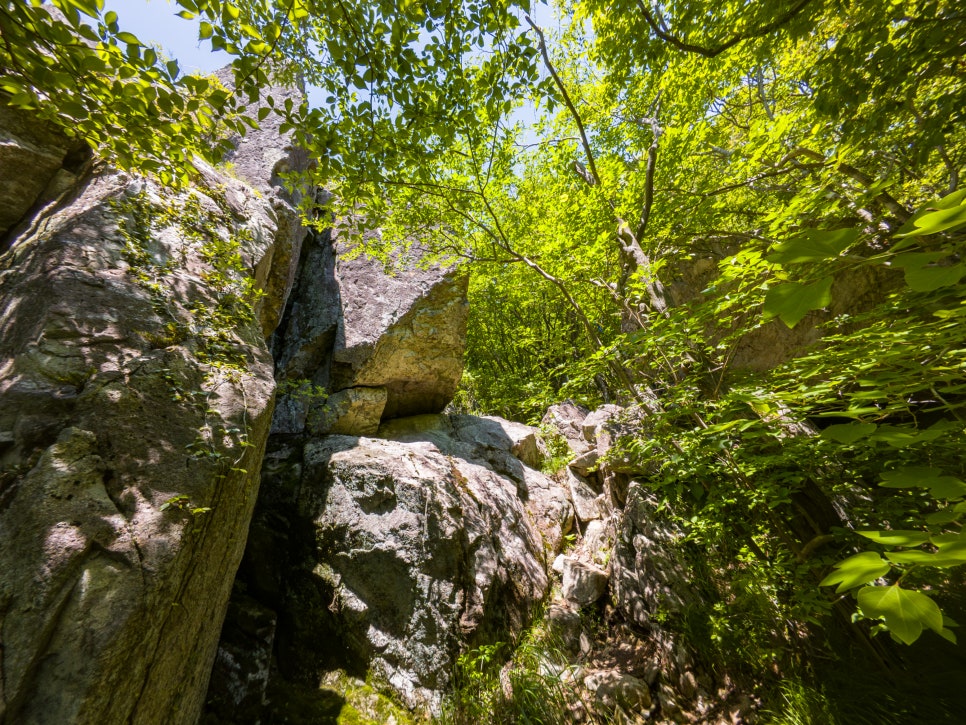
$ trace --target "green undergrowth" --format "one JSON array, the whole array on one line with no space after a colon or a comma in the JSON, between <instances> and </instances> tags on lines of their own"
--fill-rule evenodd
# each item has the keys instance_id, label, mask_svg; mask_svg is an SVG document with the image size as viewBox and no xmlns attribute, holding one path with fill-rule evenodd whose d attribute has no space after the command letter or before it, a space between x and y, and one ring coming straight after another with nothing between
<instances>
[{"instance_id":1,"label":"green undergrowth","mask_svg":"<svg viewBox=\"0 0 966 725\"><path fill-rule=\"evenodd\" d=\"M568 658L558 642L548 632L540 618L514 644L503 642L482 645L461 655L455 666L452 692L445 701L442 713L435 725L475 725L479 724L506 725L525 723L536 725L555 725L573 720L570 706L578 697L576 690L560 678L568 665Z\"/></svg>"}]
</instances>

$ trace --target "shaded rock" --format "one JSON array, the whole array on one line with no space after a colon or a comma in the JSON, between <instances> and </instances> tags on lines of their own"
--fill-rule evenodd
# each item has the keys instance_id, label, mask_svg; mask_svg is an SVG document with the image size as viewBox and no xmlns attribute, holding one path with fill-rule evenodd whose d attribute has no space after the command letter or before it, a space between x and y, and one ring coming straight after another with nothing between
<instances>
[{"instance_id":1,"label":"shaded rock","mask_svg":"<svg viewBox=\"0 0 966 725\"><path fill-rule=\"evenodd\" d=\"M224 208L216 192L202 188L172 198L143 181L107 171L96 176L70 204L50 211L41 230L24 232L0 262L0 426L5 442L0 463L0 624L3 692L0 720L12 723L191 723L199 717L234 574L241 556L258 486L257 470L267 434L273 389L272 365L254 316L240 313L223 326L206 314L228 303L223 292L245 286L246 269L220 268L221 290L205 281L213 263L205 245L209 238L190 238L179 224L177 210L189 204L219 240L245 238L245 251L255 263L267 254L273 236L255 234L245 219Z\"/></svg>"},{"instance_id":2,"label":"shaded rock","mask_svg":"<svg viewBox=\"0 0 966 725\"><path fill-rule=\"evenodd\" d=\"M329 392L335 392L330 383L331 354L341 317L341 299L335 270L336 256L329 231L319 233L310 231L301 248L297 277L283 319L272 341L272 348L279 380L296 382L304 380L322 386ZM278 425L277 421L273 426L273 433Z\"/></svg>"},{"instance_id":3,"label":"shaded rock","mask_svg":"<svg viewBox=\"0 0 966 725\"><path fill-rule=\"evenodd\" d=\"M89 147L76 139L70 139L57 127L38 118L35 113L17 109L6 104L6 96L0 94L0 187L0 251L4 250L3 238L11 229L26 218L29 212L39 205L57 198L75 181L90 157Z\"/></svg>"},{"instance_id":4,"label":"shaded rock","mask_svg":"<svg viewBox=\"0 0 966 725\"><path fill-rule=\"evenodd\" d=\"M509 453L516 443L504 430L516 427L498 419L472 419L468 416L424 415L387 421L379 429L380 438L333 435L298 442L282 438L266 459L262 504L254 522L244 570L249 591L280 613L277 641L278 679L308 684L336 669L365 674L392 689L408 706L437 710L458 653L470 643L520 633L548 588L548 563L572 518L566 493L555 481L527 467Z\"/></svg>"},{"instance_id":5,"label":"shaded rock","mask_svg":"<svg viewBox=\"0 0 966 725\"><path fill-rule=\"evenodd\" d=\"M597 601L607 588L608 574L604 571L584 562L568 557L564 561L561 594L564 599L571 601L580 606L585 606Z\"/></svg>"},{"instance_id":6,"label":"shaded rock","mask_svg":"<svg viewBox=\"0 0 966 725\"><path fill-rule=\"evenodd\" d=\"M240 595L232 598L225 620L226 625L222 632L207 698L207 707L216 711L225 710L240 714L247 721L255 721L265 702L277 621L276 613L250 597Z\"/></svg>"},{"instance_id":7,"label":"shaded rock","mask_svg":"<svg viewBox=\"0 0 966 725\"><path fill-rule=\"evenodd\" d=\"M651 615L656 612L675 613L682 611L689 601L694 601L700 596L692 584L686 553L678 542L683 536L659 517L657 499L635 481L630 487L623 519L617 536L612 563L612 584L614 599L619 609L638 626L647 627L651 626Z\"/></svg>"},{"instance_id":8,"label":"shaded rock","mask_svg":"<svg viewBox=\"0 0 966 725\"><path fill-rule=\"evenodd\" d=\"M578 609L573 603L559 600L553 602L548 608L546 616L546 626L554 644L559 645L571 654L577 654L581 648L581 636L583 632L580 614Z\"/></svg>"},{"instance_id":9,"label":"shaded rock","mask_svg":"<svg viewBox=\"0 0 966 725\"><path fill-rule=\"evenodd\" d=\"M641 714L651 707L652 701L649 687L645 682L633 676L613 670L591 672L584 677L584 687L594 694L596 709L603 715L613 713L615 709L619 709L630 715Z\"/></svg>"}]
</instances>

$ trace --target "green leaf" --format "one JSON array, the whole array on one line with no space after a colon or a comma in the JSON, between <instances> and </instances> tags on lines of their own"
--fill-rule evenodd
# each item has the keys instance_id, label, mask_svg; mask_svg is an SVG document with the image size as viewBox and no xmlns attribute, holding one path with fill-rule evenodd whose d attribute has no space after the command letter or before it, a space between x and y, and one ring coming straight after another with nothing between
<instances>
[{"instance_id":1,"label":"green leaf","mask_svg":"<svg viewBox=\"0 0 966 725\"><path fill-rule=\"evenodd\" d=\"M957 284L966 272L966 267L962 263L950 266L926 266L917 268L911 266L905 270L905 281L912 290L919 292L927 292Z\"/></svg>"},{"instance_id":2,"label":"green leaf","mask_svg":"<svg viewBox=\"0 0 966 725\"><path fill-rule=\"evenodd\" d=\"M959 566L966 563L966 549L960 547L947 552L941 550L937 552L930 552L919 550L914 550L895 552L887 552L886 556L892 563L901 564L920 565L944 568Z\"/></svg>"},{"instance_id":3,"label":"green leaf","mask_svg":"<svg viewBox=\"0 0 966 725\"><path fill-rule=\"evenodd\" d=\"M199 32L199 39L207 39L211 37L213 33L213 26L209 23L204 21L200 23Z\"/></svg>"},{"instance_id":4,"label":"green leaf","mask_svg":"<svg viewBox=\"0 0 966 725\"><path fill-rule=\"evenodd\" d=\"M920 442L919 432L912 428L896 426L880 426L876 432L871 437L872 440L884 442L895 448L903 448L914 443Z\"/></svg>"},{"instance_id":5,"label":"green leaf","mask_svg":"<svg viewBox=\"0 0 966 725\"><path fill-rule=\"evenodd\" d=\"M854 423L838 424L830 426L821 431L821 437L835 441L843 444L850 445L861 439L866 437L875 432L878 426L872 423L852 422Z\"/></svg>"},{"instance_id":6,"label":"green leaf","mask_svg":"<svg viewBox=\"0 0 966 725\"><path fill-rule=\"evenodd\" d=\"M914 220L915 229L906 233L895 235L899 237L906 237L930 235L945 231L953 231L966 226L966 205L960 205L942 209L922 215Z\"/></svg>"},{"instance_id":7,"label":"green leaf","mask_svg":"<svg viewBox=\"0 0 966 725\"><path fill-rule=\"evenodd\" d=\"M953 510L941 510L925 517L925 522L930 525L944 525L956 521L960 518L960 514Z\"/></svg>"},{"instance_id":8,"label":"green leaf","mask_svg":"<svg viewBox=\"0 0 966 725\"><path fill-rule=\"evenodd\" d=\"M930 467L911 466L901 468L880 473L881 481L880 486L890 488L896 488L917 487L922 485L922 481L932 479L941 475L941 470Z\"/></svg>"},{"instance_id":9,"label":"green leaf","mask_svg":"<svg viewBox=\"0 0 966 725\"><path fill-rule=\"evenodd\" d=\"M830 275L816 282L809 285L797 283L787 283L770 289L766 295L764 303L764 311L766 319L777 316L790 328L794 328L811 310L823 308L829 304L831 300L830 292L833 279Z\"/></svg>"},{"instance_id":10,"label":"green leaf","mask_svg":"<svg viewBox=\"0 0 966 725\"><path fill-rule=\"evenodd\" d=\"M911 644L918 639L925 626L940 634L944 628L941 610L933 600L920 591L903 589L896 585L890 586L871 586L861 589L857 596L859 608L864 616L873 619L882 619L890 633L906 644Z\"/></svg>"},{"instance_id":11,"label":"green leaf","mask_svg":"<svg viewBox=\"0 0 966 725\"><path fill-rule=\"evenodd\" d=\"M141 44L138 38L133 34L129 32L122 31L122 32L117 33L116 37L121 41L127 44L132 45L140 46Z\"/></svg>"},{"instance_id":12,"label":"green leaf","mask_svg":"<svg viewBox=\"0 0 966 725\"><path fill-rule=\"evenodd\" d=\"M772 254L766 257L767 261L779 264L788 264L823 260L836 257L859 238L860 232L855 229L846 228L832 231L828 230L812 229L807 230L777 246Z\"/></svg>"},{"instance_id":13,"label":"green leaf","mask_svg":"<svg viewBox=\"0 0 966 725\"><path fill-rule=\"evenodd\" d=\"M858 531L856 532L864 537L881 544L889 546L917 546L927 542L931 539L929 533L912 530L888 530L886 531Z\"/></svg>"},{"instance_id":14,"label":"green leaf","mask_svg":"<svg viewBox=\"0 0 966 725\"><path fill-rule=\"evenodd\" d=\"M828 586L837 585L836 593L839 593L874 580L886 574L891 568L890 563L874 552L862 552L846 559L834 565L835 570L827 576L820 582L820 586Z\"/></svg>"}]
</instances>

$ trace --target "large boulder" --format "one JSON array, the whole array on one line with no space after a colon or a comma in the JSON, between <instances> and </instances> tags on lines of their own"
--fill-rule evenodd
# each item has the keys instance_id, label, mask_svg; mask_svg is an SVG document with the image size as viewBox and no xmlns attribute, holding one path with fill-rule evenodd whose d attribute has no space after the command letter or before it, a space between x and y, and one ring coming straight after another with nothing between
<instances>
[{"instance_id":1,"label":"large boulder","mask_svg":"<svg viewBox=\"0 0 966 725\"><path fill-rule=\"evenodd\" d=\"M319 410L312 433L372 434L382 420L442 411L454 395L462 374L468 304L466 274L438 266L423 267L417 260L400 261L388 272L383 262L363 256L340 258L339 228L312 237L304 249L300 275L283 324L275 340L279 378L297 387L300 381L309 381L333 396L333 401L310 401L288 394L279 408L273 431L280 433L299 433L305 430L312 408L328 404L328 410Z\"/></svg>"},{"instance_id":2,"label":"large boulder","mask_svg":"<svg viewBox=\"0 0 966 725\"><path fill-rule=\"evenodd\" d=\"M242 554L259 483L258 470L270 422L273 390L272 362L262 336L269 320L259 318L248 302L253 273L270 254L277 238L274 211L243 183L202 166L200 186L175 196L146 182L113 172L97 174L71 203L52 211L17 238L0 263L0 574L0 721L11 723L195 723L199 715L233 578Z\"/></svg>"},{"instance_id":3,"label":"large boulder","mask_svg":"<svg viewBox=\"0 0 966 725\"><path fill-rule=\"evenodd\" d=\"M519 633L549 589L548 566L574 519L566 490L551 479L521 463L511 452L526 436L519 426L499 419L466 416L424 415L393 420L380 427L377 438L336 435L304 439L276 436L264 469L263 492L242 571L243 590L278 611L275 678L316 688L326 672L341 670L369 675L376 682L392 689L408 706L431 711L438 709L459 651L472 644ZM222 709L218 714L222 722L267 715Z\"/></svg>"},{"instance_id":4,"label":"large boulder","mask_svg":"<svg viewBox=\"0 0 966 725\"><path fill-rule=\"evenodd\" d=\"M343 299L341 324L332 358L332 387L336 390L358 386L387 388L387 398L382 419L440 412L453 397L462 374L468 306L466 297L468 278L465 274L436 267L425 269L413 266L405 267L394 274L386 274L381 264L361 257L336 265Z\"/></svg>"}]
</instances>

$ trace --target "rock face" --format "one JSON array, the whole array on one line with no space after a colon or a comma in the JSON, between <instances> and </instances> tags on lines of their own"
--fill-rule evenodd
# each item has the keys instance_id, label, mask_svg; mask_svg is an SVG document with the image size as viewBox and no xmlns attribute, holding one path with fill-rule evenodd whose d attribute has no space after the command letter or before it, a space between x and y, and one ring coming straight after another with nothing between
<instances>
[{"instance_id":1,"label":"rock face","mask_svg":"<svg viewBox=\"0 0 966 725\"><path fill-rule=\"evenodd\" d=\"M573 519L566 492L547 477L527 467L511 453L521 431L516 423L465 416L426 415L389 421L372 437L333 435L286 441L276 435L267 459L262 495L242 573L246 591L279 612L276 651L278 678L316 686L327 670L366 672L395 691L409 707L437 709L457 655L470 642L523 629L535 604L547 594L549 562ZM220 711L223 721L247 716L229 708Z\"/></svg>"},{"instance_id":2,"label":"rock face","mask_svg":"<svg viewBox=\"0 0 966 725\"><path fill-rule=\"evenodd\" d=\"M468 278L458 271L435 267L424 269L412 264L388 274L381 262L363 257L336 260L340 242L331 230L311 238L304 252L300 275L286 318L274 341L279 378L286 382L310 381L334 396L332 401L301 401L298 394L288 396L279 404L287 410L276 418L275 433L302 433L308 424L314 433L372 434L382 420L425 413L439 413L453 397L461 376L468 307L466 298ZM313 406L319 414L311 421Z\"/></svg>"},{"instance_id":3,"label":"rock face","mask_svg":"<svg viewBox=\"0 0 966 725\"><path fill-rule=\"evenodd\" d=\"M4 94L0 94L0 195L0 252L8 246L4 240L10 230L20 222L28 220L29 213L39 205L59 197L76 180L90 158L90 149L80 142L66 138L62 133L28 113L6 106Z\"/></svg>"},{"instance_id":4,"label":"rock face","mask_svg":"<svg viewBox=\"0 0 966 725\"><path fill-rule=\"evenodd\" d=\"M48 206L29 225L21 224L0 265L0 723L194 723L199 716L235 571L242 555L259 482L258 471L270 423L274 380L264 334L277 322L278 312L248 304L252 285L276 286L288 273L278 246L295 244L279 226L278 198L258 197L246 183L199 163L200 179L194 189L175 196L147 182L106 170L93 176L71 200ZM5 126L3 153L11 153L10 137L30 152L41 199L71 149L24 133L24 126ZM9 176L19 168L3 161L0 195L5 220L12 220L38 202L33 190L12 199Z\"/></svg>"}]
</instances>

